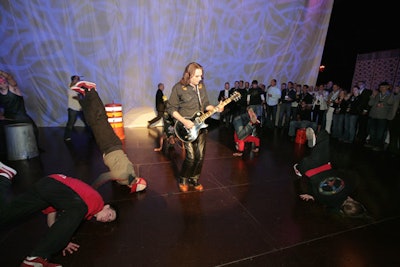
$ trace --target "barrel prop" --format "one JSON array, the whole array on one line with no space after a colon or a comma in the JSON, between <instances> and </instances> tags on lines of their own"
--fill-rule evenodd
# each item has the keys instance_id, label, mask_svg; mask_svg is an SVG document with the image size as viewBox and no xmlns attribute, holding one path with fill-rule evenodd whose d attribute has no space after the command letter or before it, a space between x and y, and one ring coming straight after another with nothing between
<instances>
[{"instance_id":1,"label":"barrel prop","mask_svg":"<svg viewBox=\"0 0 400 267\"><path fill-rule=\"evenodd\" d=\"M113 129L115 133L121 140L125 139L123 117L122 105L120 104L112 103L110 104L106 104L105 107L106 112L108 119L108 121Z\"/></svg>"}]
</instances>

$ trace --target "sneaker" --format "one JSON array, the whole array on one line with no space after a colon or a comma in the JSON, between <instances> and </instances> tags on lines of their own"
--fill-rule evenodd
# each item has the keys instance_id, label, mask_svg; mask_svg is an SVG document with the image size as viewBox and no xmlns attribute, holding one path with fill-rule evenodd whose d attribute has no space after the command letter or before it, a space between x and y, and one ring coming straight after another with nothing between
<instances>
[{"instance_id":1,"label":"sneaker","mask_svg":"<svg viewBox=\"0 0 400 267\"><path fill-rule=\"evenodd\" d=\"M130 191L131 193L138 192L145 190L147 186L147 183L145 179L138 177L137 176L130 186L131 190Z\"/></svg>"},{"instance_id":2,"label":"sneaker","mask_svg":"<svg viewBox=\"0 0 400 267\"><path fill-rule=\"evenodd\" d=\"M296 163L293 167L294 171L297 176L302 177L302 175L298 169L297 170L298 163Z\"/></svg>"},{"instance_id":3,"label":"sneaker","mask_svg":"<svg viewBox=\"0 0 400 267\"><path fill-rule=\"evenodd\" d=\"M239 157L240 157L244 154L241 152L236 152L232 154L234 155L232 156Z\"/></svg>"},{"instance_id":4,"label":"sneaker","mask_svg":"<svg viewBox=\"0 0 400 267\"><path fill-rule=\"evenodd\" d=\"M1 175L11 180L17 173L17 171L10 167L6 165L1 162L0 163L0 175Z\"/></svg>"},{"instance_id":5,"label":"sneaker","mask_svg":"<svg viewBox=\"0 0 400 267\"><path fill-rule=\"evenodd\" d=\"M94 89L96 88L96 84L92 82L86 81L80 81L74 85L77 87L86 88L89 90Z\"/></svg>"},{"instance_id":6,"label":"sneaker","mask_svg":"<svg viewBox=\"0 0 400 267\"><path fill-rule=\"evenodd\" d=\"M315 146L316 142L316 138L314 130L312 128L308 127L306 130L306 137L308 141L308 147L312 148L313 147Z\"/></svg>"},{"instance_id":7,"label":"sneaker","mask_svg":"<svg viewBox=\"0 0 400 267\"><path fill-rule=\"evenodd\" d=\"M48 262L47 259L44 259L40 257L26 257L22 264L21 263L20 267L62 267L62 265Z\"/></svg>"},{"instance_id":8,"label":"sneaker","mask_svg":"<svg viewBox=\"0 0 400 267\"><path fill-rule=\"evenodd\" d=\"M72 86L70 89L84 96L85 94L85 89L81 88L82 87Z\"/></svg>"},{"instance_id":9,"label":"sneaker","mask_svg":"<svg viewBox=\"0 0 400 267\"><path fill-rule=\"evenodd\" d=\"M259 123L258 118L257 120L257 116L251 107L250 109L249 107L248 112L250 118L250 122L253 124L255 124Z\"/></svg>"}]
</instances>

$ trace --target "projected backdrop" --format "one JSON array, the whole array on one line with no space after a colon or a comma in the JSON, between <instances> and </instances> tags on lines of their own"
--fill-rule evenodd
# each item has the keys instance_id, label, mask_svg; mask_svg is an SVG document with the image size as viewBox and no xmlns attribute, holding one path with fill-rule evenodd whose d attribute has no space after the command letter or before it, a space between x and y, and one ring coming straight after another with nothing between
<instances>
[{"instance_id":1,"label":"projected backdrop","mask_svg":"<svg viewBox=\"0 0 400 267\"><path fill-rule=\"evenodd\" d=\"M333 0L315 0L301 1L277 0L273 1L257 0L204 0L200 1L172 0L100 0L94 1L60 0L56 1L38 0L22 1L2 0L1 4L0 31L0 68L14 75L24 95L28 112L40 126L64 126L67 118L67 87L73 74L83 75L83 79L97 82L99 94L105 103L121 103L126 111L143 106L153 106L156 87L160 81L166 85L165 93L169 95L170 89L181 77L184 67L191 61L199 62L205 69L204 81L207 86L211 102L216 102L217 92L223 88L225 81L232 83L236 80L250 81L254 79L267 84L274 77L280 82L292 81L314 85L316 81L329 21Z\"/></svg>"}]
</instances>

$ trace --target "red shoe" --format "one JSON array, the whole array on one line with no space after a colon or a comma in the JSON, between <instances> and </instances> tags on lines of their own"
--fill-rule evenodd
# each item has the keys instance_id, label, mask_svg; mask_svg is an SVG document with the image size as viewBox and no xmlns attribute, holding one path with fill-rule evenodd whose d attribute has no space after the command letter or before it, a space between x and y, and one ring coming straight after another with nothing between
<instances>
[{"instance_id":1,"label":"red shoe","mask_svg":"<svg viewBox=\"0 0 400 267\"><path fill-rule=\"evenodd\" d=\"M82 87L72 86L70 89L78 93L83 95L84 97L85 95L85 89L81 88Z\"/></svg>"},{"instance_id":2,"label":"red shoe","mask_svg":"<svg viewBox=\"0 0 400 267\"><path fill-rule=\"evenodd\" d=\"M75 86L78 87L85 88L90 89L88 90L94 89L96 88L96 84L92 82L86 81L80 81L76 83Z\"/></svg>"},{"instance_id":3,"label":"red shoe","mask_svg":"<svg viewBox=\"0 0 400 267\"><path fill-rule=\"evenodd\" d=\"M22 264L21 263L20 267L62 267L62 265L48 262L47 260L40 257L26 257Z\"/></svg>"},{"instance_id":4,"label":"red shoe","mask_svg":"<svg viewBox=\"0 0 400 267\"><path fill-rule=\"evenodd\" d=\"M130 185L131 189L130 192L133 193L142 191L146 189L147 185L147 183L145 179L138 177L136 177L134 182Z\"/></svg>"}]
</instances>

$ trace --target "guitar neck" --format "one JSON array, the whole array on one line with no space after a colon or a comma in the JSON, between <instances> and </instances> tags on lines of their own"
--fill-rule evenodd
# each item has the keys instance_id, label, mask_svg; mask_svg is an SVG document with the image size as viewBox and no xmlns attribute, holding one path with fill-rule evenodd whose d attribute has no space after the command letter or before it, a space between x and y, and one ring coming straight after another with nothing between
<instances>
[{"instance_id":1,"label":"guitar neck","mask_svg":"<svg viewBox=\"0 0 400 267\"><path fill-rule=\"evenodd\" d=\"M212 110L207 112L198 117L198 118L201 122L205 122L204 121L215 113L216 113L215 109ZM232 98L228 98L218 105L218 106L223 107L228 104L232 101Z\"/></svg>"}]
</instances>

